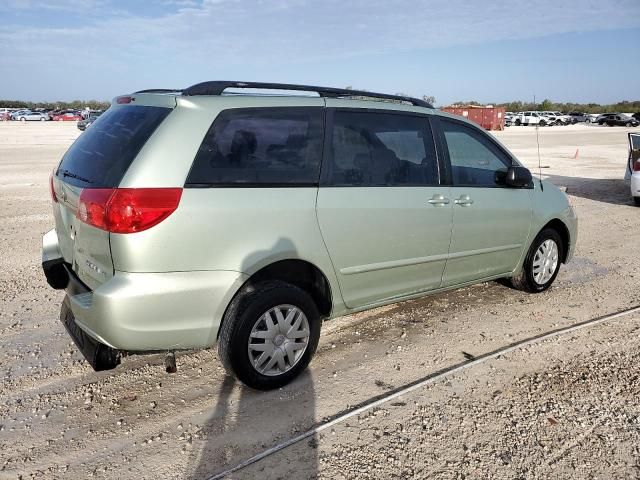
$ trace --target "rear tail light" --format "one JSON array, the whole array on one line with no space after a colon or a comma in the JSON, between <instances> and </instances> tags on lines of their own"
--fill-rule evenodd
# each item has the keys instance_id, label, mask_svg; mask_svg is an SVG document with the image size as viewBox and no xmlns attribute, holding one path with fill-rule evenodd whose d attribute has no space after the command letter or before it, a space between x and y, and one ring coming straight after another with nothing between
<instances>
[{"instance_id":1,"label":"rear tail light","mask_svg":"<svg viewBox=\"0 0 640 480\"><path fill-rule=\"evenodd\" d=\"M49 181L50 192L53 202L57 203L58 201L57 196L55 192L54 185L54 176L55 170L51 173Z\"/></svg>"},{"instance_id":2,"label":"rear tail light","mask_svg":"<svg viewBox=\"0 0 640 480\"><path fill-rule=\"evenodd\" d=\"M182 188L136 188L94 189L82 189L79 200L77 216L80 220L88 224L112 233L133 233L146 230L158 224L171 215L177 208L181 198Z\"/></svg>"},{"instance_id":3,"label":"rear tail light","mask_svg":"<svg viewBox=\"0 0 640 480\"><path fill-rule=\"evenodd\" d=\"M633 166L633 170L636 171L640 171L640 159L637 159L639 160L634 161Z\"/></svg>"}]
</instances>

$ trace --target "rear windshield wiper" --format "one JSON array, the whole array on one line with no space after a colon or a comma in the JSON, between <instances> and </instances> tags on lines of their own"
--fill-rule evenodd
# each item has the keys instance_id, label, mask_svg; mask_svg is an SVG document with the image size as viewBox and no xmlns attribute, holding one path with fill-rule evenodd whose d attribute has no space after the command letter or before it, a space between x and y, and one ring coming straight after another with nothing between
<instances>
[{"instance_id":1,"label":"rear windshield wiper","mask_svg":"<svg viewBox=\"0 0 640 480\"><path fill-rule=\"evenodd\" d=\"M77 179L84 182L89 184L93 183L92 181L81 176L64 169L60 171L62 173L63 177L67 177Z\"/></svg>"}]
</instances>

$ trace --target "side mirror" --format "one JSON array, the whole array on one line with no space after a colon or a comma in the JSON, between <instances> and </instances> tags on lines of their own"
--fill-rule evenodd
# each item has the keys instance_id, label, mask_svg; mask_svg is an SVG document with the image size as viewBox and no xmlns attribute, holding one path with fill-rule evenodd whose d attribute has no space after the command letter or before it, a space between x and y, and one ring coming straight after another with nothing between
<instances>
[{"instance_id":1,"label":"side mirror","mask_svg":"<svg viewBox=\"0 0 640 480\"><path fill-rule=\"evenodd\" d=\"M516 188L522 188L527 187L531 184L532 180L532 176L530 171L526 168L521 166L510 166L507 171L505 181L505 185Z\"/></svg>"}]
</instances>

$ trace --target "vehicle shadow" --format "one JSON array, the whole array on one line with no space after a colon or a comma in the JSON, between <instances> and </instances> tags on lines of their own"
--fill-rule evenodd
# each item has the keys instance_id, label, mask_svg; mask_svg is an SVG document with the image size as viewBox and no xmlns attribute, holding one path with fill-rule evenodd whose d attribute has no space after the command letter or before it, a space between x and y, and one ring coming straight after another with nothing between
<instances>
[{"instance_id":1,"label":"vehicle shadow","mask_svg":"<svg viewBox=\"0 0 640 480\"><path fill-rule=\"evenodd\" d=\"M545 175L545 179L557 186L565 186L569 195L606 203L620 205L632 205L633 203L630 193L628 184L622 178L618 179L603 179L576 177L553 175Z\"/></svg>"},{"instance_id":2,"label":"vehicle shadow","mask_svg":"<svg viewBox=\"0 0 640 480\"><path fill-rule=\"evenodd\" d=\"M264 451L313 428L315 421L315 392L311 374L307 368L295 381L283 388L267 392L256 391L238 382L232 376L226 376L219 390L215 407L212 414L199 433L208 440L197 456L195 467L188 470L193 472L190 478L197 480L209 479ZM305 447L297 450L295 458L284 455L275 455L230 475L229 478L252 478L250 472L260 472L260 478L278 478L313 479L317 477L318 464L315 434L303 440Z\"/></svg>"},{"instance_id":3,"label":"vehicle shadow","mask_svg":"<svg viewBox=\"0 0 640 480\"><path fill-rule=\"evenodd\" d=\"M227 375L220 386L213 412L201 430L205 444L197 456L192 476L193 480L210 479L264 451L312 429L316 421L315 391L312 376L308 368L289 384L279 389L268 391L257 391ZM252 472L260 472L259 476L266 479L277 478L313 479L317 477L317 465L316 440L315 435L304 438L304 448L289 447L296 450L296 455L273 455L231 475L230 478L253 478ZM242 271L251 272L283 259L298 259L298 253L294 244L289 238L281 237L272 245L247 255L242 264Z\"/></svg>"}]
</instances>

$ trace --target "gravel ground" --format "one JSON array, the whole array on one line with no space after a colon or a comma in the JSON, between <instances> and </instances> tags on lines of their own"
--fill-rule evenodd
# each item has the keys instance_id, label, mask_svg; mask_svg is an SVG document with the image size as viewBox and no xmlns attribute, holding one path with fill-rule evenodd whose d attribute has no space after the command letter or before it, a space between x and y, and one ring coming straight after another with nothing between
<instances>
[{"instance_id":1,"label":"gravel ground","mask_svg":"<svg viewBox=\"0 0 640 480\"><path fill-rule=\"evenodd\" d=\"M25 124L0 122L0 334L0 478L205 478L300 432L346 408L465 359L548 330L640 304L638 243L640 218L622 178L627 152L626 129L582 126L540 129L543 174L556 184L566 186L580 218L580 237L574 261L563 267L552 290L540 295L527 295L494 282L333 320L325 325L318 353L304 376L282 390L264 393L251 391L226 377L213 350L178 355L178 374L166 375L160 356L128 357L116 371L94 373L83 361L57 319L63 294L48 289L40 270L40 238L52 225L47 181L49 173L78 132L73 124ZM236 473L233 478L418 478L639 478L638 316L631 316L509 353L409 395L298 444ZM529 167L537 166L535 129L517 126L497 135Z\"/></svg>"}]
</instances>

